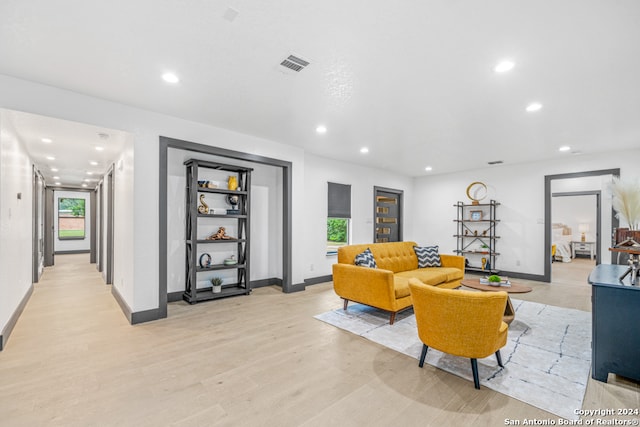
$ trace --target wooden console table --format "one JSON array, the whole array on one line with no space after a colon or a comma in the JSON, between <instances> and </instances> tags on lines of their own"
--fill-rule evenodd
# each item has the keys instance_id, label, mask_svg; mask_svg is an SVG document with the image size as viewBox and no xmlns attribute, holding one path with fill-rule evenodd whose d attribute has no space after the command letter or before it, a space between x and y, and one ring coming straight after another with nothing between
<instances>
[{"instance_id":1,"label":"wooden console table","mask_svg":"<svg viewBox=\"0 0 640 427\"><path fill-rule=\"evenodd\" d=\"M640 305L640 286L631 285L629 278L623 280L619 279L627 270L627 266L599 264L590 274L588 280L592 287L592 378L600 381L607 382L608 373L618 374L635 380L640 381L640 324L637 319Z\"/></svg>"}]
</instances>

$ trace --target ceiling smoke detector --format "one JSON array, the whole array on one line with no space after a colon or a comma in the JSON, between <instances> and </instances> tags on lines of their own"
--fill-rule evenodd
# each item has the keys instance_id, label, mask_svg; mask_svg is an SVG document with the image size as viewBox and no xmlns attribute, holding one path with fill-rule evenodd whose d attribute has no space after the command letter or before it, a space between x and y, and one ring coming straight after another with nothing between
<instances>
[{"instance_id":1,"label":"ceiling smoke detector","mask_svg":"<svg viewBox=\"0 0 640 427\"><path fill-rule=\"evenodd\" d=\"M309 62L297 56L293 55L290 55L282 61L280 65L296 72L300 72L310 64Z\"/></svg>"}]
</instances>

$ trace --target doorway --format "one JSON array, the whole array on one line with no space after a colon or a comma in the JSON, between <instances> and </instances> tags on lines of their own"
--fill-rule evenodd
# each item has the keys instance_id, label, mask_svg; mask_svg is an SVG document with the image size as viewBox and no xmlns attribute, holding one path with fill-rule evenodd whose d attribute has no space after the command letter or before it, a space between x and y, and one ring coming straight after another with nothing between
<instances>
[{"instance_id":1,"label":"doorway","mask_svg":"<svg viewBox=\"0 0 640 427\"><path fill-rule=\"evenodd\" d=\"M601 197L601 190L592 191L560 192L552 193L552 246L555 250L552 261L552 270L554 282L558 277L566 276L570 272L581 277L586 277L595 266L601 262L601 235L600 231L602 226Z\"/></svg>"},{"instance_id":2,"label":"doorway","mask_svg":"<svg viewBox=\"0 0 640 427\"><path fill-rule=\"evenodd\" d=\"M552 188L553 184L577 183L583 187L591 185L593 188L573 191L555 191L556 194L567 193L590 193L602 191L602 187L606 187L608 180L606 176L610 174L611 178L620 176L620 168L613 169L590 171L573 173L550 175L545 176L545 195L544 222L545 226L544 265L544 272L543 281L547 282L551 282L552 225L552 198L556 187ZM600 223L596 225L597 229L593 231L598 238L598 243L596 249L598 263L603 262L608 263L613 261L613 254L611 260L603 261L601 254L601 248L604 243L599 237L606 231L607 234L612 235L614 229L618 227L619 223L612 208L610 200L606 200L601 199L598 211L598 215L600 215Z\"/></svg>"},{"instance_id":3,"label":"doorway","mask_svg":"<svg viewBox=\"0 0 640 427\"><path fill-rule=\"evenodd\" d=\"M45 221L44 207L45 197L45 185L44 178L40 172L33 165L33 199L32 203L33 221L33 227L32 231L33 241L33 258L32 267L33 265L32 281L34 284L38 282L43 271L45 263L44 259Z\"/></svg>"},{"instance_id":4,"label":"doorway","mask_svg":"<svg viewBox=\"0 0 640 427\"><path fill-rule=\"evenodd\" d=\"M403 191L399 190L374 186L374 236L373 243L392 242L398 242L403 240L402 219L403 209Z\"/></svg>"}]
</instances>

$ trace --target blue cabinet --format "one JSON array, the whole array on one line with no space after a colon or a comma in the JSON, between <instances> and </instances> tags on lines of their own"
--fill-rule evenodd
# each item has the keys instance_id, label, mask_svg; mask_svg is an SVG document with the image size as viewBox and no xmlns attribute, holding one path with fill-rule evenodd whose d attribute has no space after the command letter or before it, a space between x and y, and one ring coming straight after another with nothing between
<instances>
[{"instance_id":1,"label":"blue cabinet","mask_svg":"<svg viewBox=\"0 0 640 427\"><path fill-rule=\"evenodd\" d=\"M590 274L588 280L592 287L592 378L606 383L608 372L640 381L640 286L631 286L628 275L623 282L618 279L626 270L628 266L600 264Z\"/></svg>"}]
</instances>

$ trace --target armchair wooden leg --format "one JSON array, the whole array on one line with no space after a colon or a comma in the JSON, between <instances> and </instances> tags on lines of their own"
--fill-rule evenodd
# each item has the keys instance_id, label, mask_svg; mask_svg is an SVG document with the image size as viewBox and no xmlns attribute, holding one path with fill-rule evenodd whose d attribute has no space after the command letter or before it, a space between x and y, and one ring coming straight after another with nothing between
<instances>
[{"instance_id":1,"label":"armchair wooden leg","mask_svg":"<svg viewBox=\"0 0 640 427\"><path fill-rule=\"evenodd\" d=\"M500 350L497 350L495 354L497 359L498 364L499 366L504 368L504 366L502 362Z\"/></svg>"},{"instance_id":2,"label":"armchair wooden leg","mask_svg":"<svg viewBox=\"0 0 640 427\"><path fill-rule=\"evenodd\" d=\"M346 312L347 308L347 307L349 300L345 299L344 298L343 310L345 310Z\"/></svg>"},{"instance_id":3,"label":"armchair wooden leg","mask_svg":"<svg viewBox=\"0 0 640 427\"><path fill-rule=\"evenodd\" d=\"M477 359L473 358L471 358L471 363L473 375L474 383L474 385L476 389L480 389L480 385L479 378L477 363Z\"/></svg>"},{"instance_id":4,"label":"armchair wooden leg","mask_svg":"<svg viewBox=\"0 0 640 427\"><path fill-rule=\"evenodd\" d=\"M419 367L423 368L425 358L427 353L428 347L427 345L423 344L423 346L419 362Z\"/></svg>"},{"instance_id":5,"label":"armchair wooden leg","mask_svg":"<svg viewBox=\"0 0 640 427\"><path fill-rule=\"evenodd\" d=\"M396 314L396 312L392 312L390 316L390 325L393 325L395 320Z\"/></svg>"}]
</instances>

